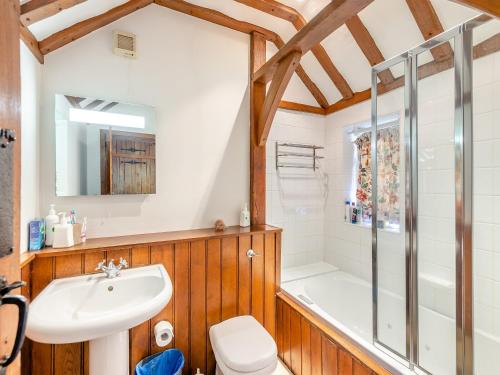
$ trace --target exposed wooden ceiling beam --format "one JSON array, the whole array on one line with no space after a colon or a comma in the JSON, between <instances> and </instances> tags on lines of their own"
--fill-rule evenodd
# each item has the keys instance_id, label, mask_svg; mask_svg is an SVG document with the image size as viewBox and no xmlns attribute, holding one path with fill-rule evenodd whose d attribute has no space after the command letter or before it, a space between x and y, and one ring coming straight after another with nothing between
<instances>
[{"instance_id":1,"label":"exposed wooden ceiling beam","mask_svg":"<svg viewBox=\"0 0 500 375\"><path fill-rule=\"evenodd\" d=\"M281 109L295 111L316 114L321 115L325 115L327 111L323 108L294 102L286 101L282 100L279 105L280 110Z\"/></svg>"},{"instance_id":2,"label":"exposed wooden ceiling beam","mask_svg":"<svg viewBox=\"0 0 500 375\"><path fill-rule=\"evenodd\" d=\"M303 16L298 11L275 0L234 0L240 3L244 4L253 8L288 21L292 23L297 30L302 29L307 23ZM353 92L348 83L332 62L325 49L319 44L312 48L312 51L318 61L341 94L345 98L352 97Z\"/></svg>"},{"instance_id":3,"label":"exposed wooden ceiling beam","mask_svg":"<svg viewBox=\"0 0 500 375\"><path fill-rule=\"evenodd\" d=\"M39 43L35 37L27 27L21 23L20 24L20 37L21 39L30 50L37 60L42 64L44 63L44 57L39 48Z\"/></svg>"},{"instance_id":4,"label":"exposed wooden ceiling beam","mask_svg":"<svg viewBox=\"0 0 500 375\"><path fill-rule=\"evenodd\" d=\"M269 30L259 26L232 18L221 12L211 9L192 4L182 0L154 0L154 3L185 14L229 28L238 31L249 34L256 32L263 35L268 41L275 42L276 40L277 34Z\"/></svg>"},{"instance_id":5,"label":"exposed wooden ceiling beam","mask_svg":"<svg viewBox=\"0 0 500 375\"><path fill-rule=\"evenodd\" d=\"M377 46L374 40L357 14L346 21L346 25L370 64L372 66L376 65L386 60ZM383 84L388 84L394 80L394 76L389 69L379 72L378 77Z\"/></svg>"},{"instance_id":6,"label":"exposed wooden ceiling beam","mask_svg":"<svg viewBox=\"0 0 500 375\"><path fill-rule=\"evenodd\" d=\"M406 0L409 8L425 40L427 40L443 32L444 29L436 13L434 8L429 0ZM433 58L438 61L447 59L453 55L453 51L449 42L447 42L435 47L431 51Z\"/></svg>"},{"instance_id":7,"label":"exposed wooden ceiling beam","mask_svg":"<svg viewBox=\"0 0 500 375\"><path fill-rule=\"evenodd\" d=\"M452 68L454 65L452 56L448 59L439 61L432 61L423 65L418 68L418 73L419 79L421 79L437 74ZM496 52L500 52L500 33L496 34L473 47L473 56L475 59L483 57ZM326 114L330 114L370 99L371 97L371 88L363 91L355 93L353 98L346 100L341 100L333 104L326 110ZM404 77L397 77L392 83L385 85L379 82L377 91L379 95L381 95L393 90L404 86Z\"/></svg>"},{"instance_id":8,"label":"exposed wooden ceiling beam","mask_svg":"<svg viewBox=\"0 0 500 375\"><path fill-rule=\"evenodd\" d=\"M338 0L329 3L326 7L309 22L282 48L263 66L255 73L253 79L265 82L271 80L280 61L286 56L294 51L298 51L303 55L309 51L327 36L337 29L355 14L359 13L363 9L373 0Z\"/></svg>"},{"instance_id":9,"label":"exposed wooden ceiling beam","mask_svg":"<svg viewBox=\"0 0 500 375\"><path fill-rule=\"evenodd\" d=\"M500 2L497 0L451 0L462 5L470 7L474 9L479 10L486 13L491 15L497 18L500 18Z\"/></svg>"},{"instance_id":10,"label":"exposed wooden ceiling beam","mask_svg":"<svg viewBox=\"0 0 500 375\"><path fill-rule=\"evenodd\" d=\"M39 42L40 50L44 55L49 53L102 27L107 25L144 7L152 3L154 0L129 0L129 1L102 14L80 22L69 27L54 34Z\"/></svg>"},{"instance_id":11,"label":"exposed wooden ceiling beam","mask_svg":"<svg viewBox=\"0 0 500 375\"><path fill-rule=\"evenodd\" d=\"M300 61L301 53L297 51L292 51L289 55L285 56L279 63L265 98L262 109L259 115L258 126L258 135L257 139L259 146L265 146L274 117L284 93L289 82Z\"/></svg>"},{"instance_id":12,"label":"exposed wooden ceiling beam","mask_svg":"<svg viewBox=\"0 0 500 375\"><path fill-rule=\"evenodd\" d=\"M72 7L81 3L85 2L87 0L31 0L21 5L21 22L27 26L52 16L64 10Z\"/></svg>"}]
</instances>

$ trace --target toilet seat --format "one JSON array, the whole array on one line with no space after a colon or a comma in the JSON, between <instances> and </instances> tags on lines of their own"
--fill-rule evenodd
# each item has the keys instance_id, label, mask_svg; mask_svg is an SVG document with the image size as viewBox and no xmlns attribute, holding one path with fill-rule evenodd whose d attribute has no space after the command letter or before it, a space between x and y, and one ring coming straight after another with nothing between
<instances>
[{"instance_id":1,"label":"toilet seat","mask_svg":"<svg viewBox=\"0 0 500 375\"><path fill-rule=\"evenodd\" d=\"M224 375L239 375L243 374L250 375L267 375L272 373L276 368L278 360L276 343L272 337L253 316L241 316L229 319L211 327L209 333L212 346L219 368Z\"/></svg>"}]
</instances>

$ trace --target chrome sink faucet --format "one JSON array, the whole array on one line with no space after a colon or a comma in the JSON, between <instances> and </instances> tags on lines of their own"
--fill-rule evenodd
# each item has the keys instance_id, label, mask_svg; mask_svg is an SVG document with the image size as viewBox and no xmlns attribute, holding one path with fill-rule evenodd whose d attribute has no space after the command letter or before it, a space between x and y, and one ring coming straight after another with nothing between
<instances>
[{"instance_id":1,"label":"chrome sink faucet","mask_svg":"<svg viewBox=\"0 0 500 375\"><path fill-rule=\"evenodd\" d=\"M111 279L117 277L122 269L124 268L128 268L128 264L126 260L122 258L120 258L118 265L115 265L114 260L115 259L111 259L107 267L104 259L97 265L95 271L99 271L99 270L105 273L107 278Z\"/></svg>"}]
</instances>

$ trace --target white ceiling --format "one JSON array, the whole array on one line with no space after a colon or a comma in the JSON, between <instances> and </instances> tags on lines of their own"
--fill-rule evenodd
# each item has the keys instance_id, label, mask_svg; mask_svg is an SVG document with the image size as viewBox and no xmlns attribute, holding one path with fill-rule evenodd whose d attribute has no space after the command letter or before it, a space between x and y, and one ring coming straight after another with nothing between
<instances>
[{"instance_id":1,"label":"white ceiling","mask_svg":"<svg viewBox=\"0 0 500 375\"><path fill-rule=\"evenodd\" d=\"M372 36L385 58L399 54L424 41L405 0L375 0L358 15ZM326 38L322 43L336 66L354 91L361 91L370 87L370 65L357 45L347 28L343 26ZM87 1L30 26L32 33L40 40L75 23L97 15L125 2L127 0L87 0ZM215 9L237 19L253 23L278 33L286 42L297 32L289 22L259 11L232 0L187 0L194 4ZM308 74L327 98L331 105L342 97L311 52L303 57L301 62ZM448 29L478 14L477 12L447 0L431 0L444 28ZM281 2L295 8L309 21L331 0L281 0ZM318 105L297 77L295 77L285 99L300 101L306 104ZM268 58L277 50L272 46L268 47ZM432 57L429 52L420 62L430 61ZM477 36L477 41L486 37ZM395 75L401 72L393 70Z\"/></svg>"}]
</instances>

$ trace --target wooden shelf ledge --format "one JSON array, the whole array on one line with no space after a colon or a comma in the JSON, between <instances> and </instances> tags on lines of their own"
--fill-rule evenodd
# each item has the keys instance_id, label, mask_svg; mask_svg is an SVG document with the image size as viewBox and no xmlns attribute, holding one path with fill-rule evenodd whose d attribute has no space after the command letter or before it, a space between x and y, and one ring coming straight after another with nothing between
<instances>
[{"instance_id":1,"label":"wooden shelf ledge","mask_svg":"<svg viewBox=\"0 0 500 375\"><path fill-rule=\"evenodd\" d=\"M36 258L41 257L49 257L69 255L95 251L100 251L103 249L107 249L130 247L142 245L155 245L166 244L174 242L186 242L195 240L208 238L213 239L238 236L266 232L281 232L283 229L267 225L258 225L245 228L237 226L228 226L224 232L217 232L212 228L152 233L88 239L86 243L66 248L60 248L56 249L48 247L38 251L30 251L21 254L20 265L21 268L28 264Z\"/></svg>"}]
</instances>

